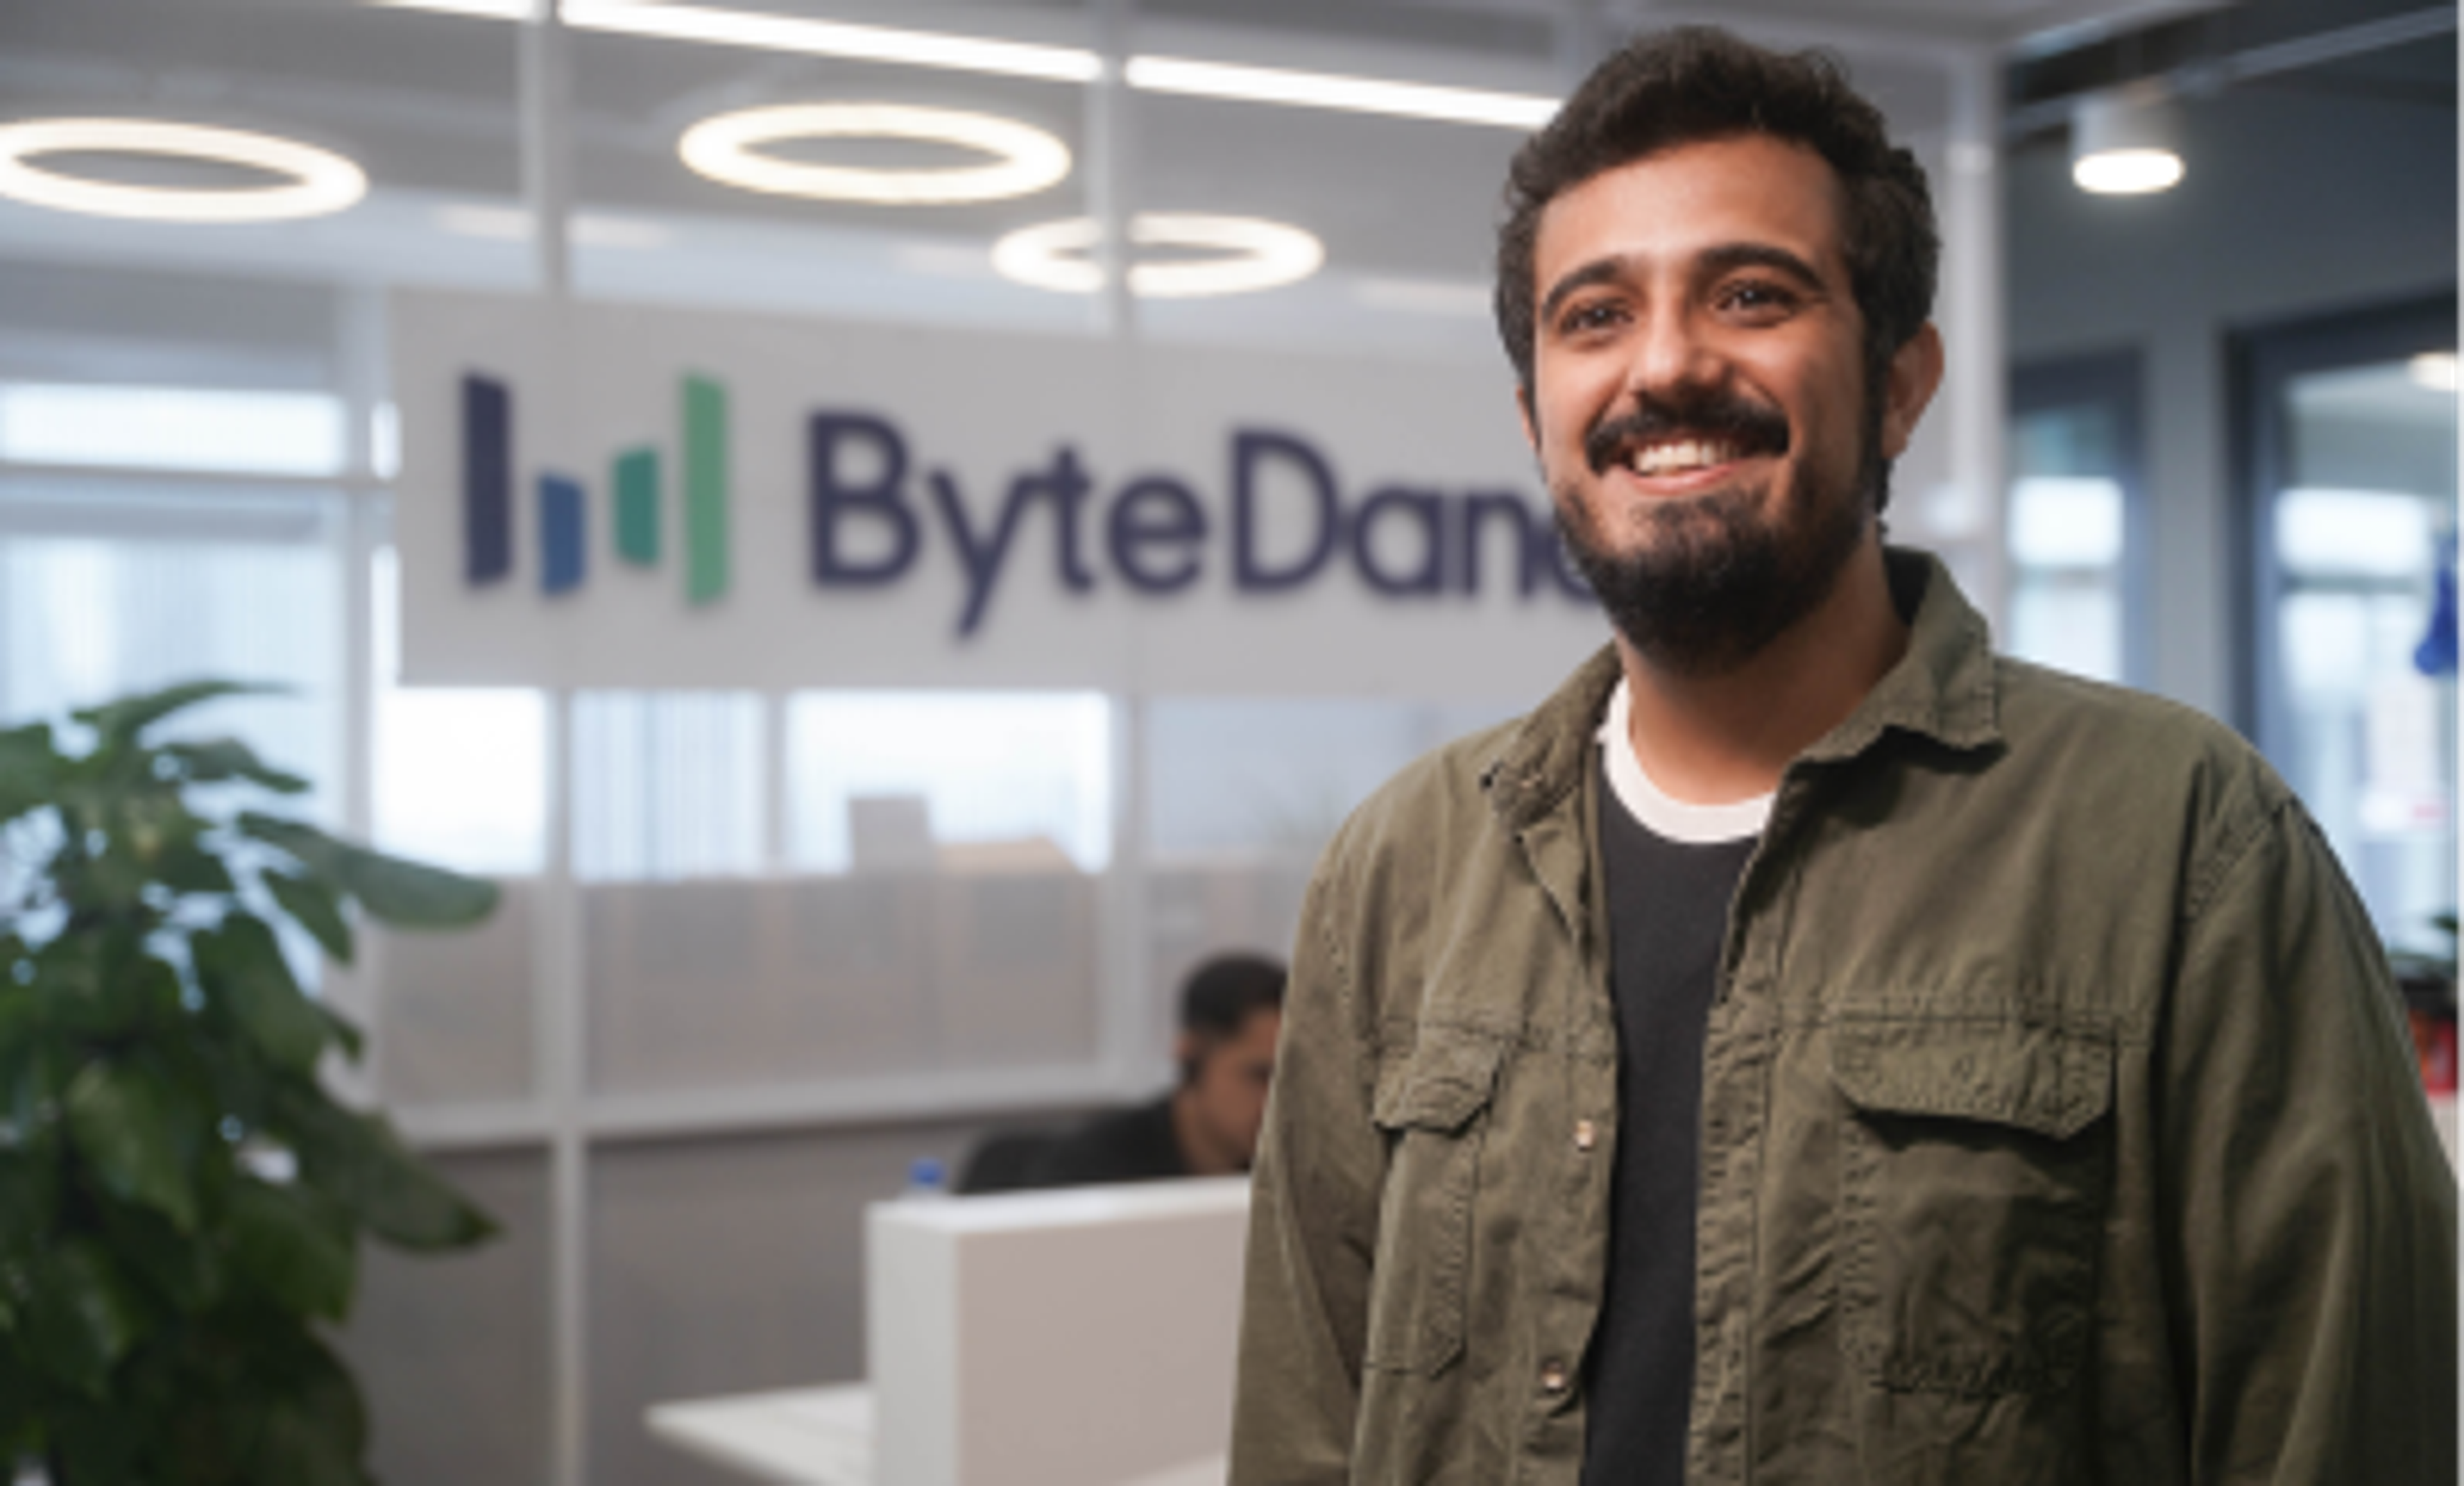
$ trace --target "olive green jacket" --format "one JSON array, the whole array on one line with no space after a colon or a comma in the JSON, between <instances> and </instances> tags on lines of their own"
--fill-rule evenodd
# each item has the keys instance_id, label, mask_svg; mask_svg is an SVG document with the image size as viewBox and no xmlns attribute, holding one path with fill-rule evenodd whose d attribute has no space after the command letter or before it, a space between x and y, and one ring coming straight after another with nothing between
<instances>
[{"instance_id":1,"label":"olive green jacket","mask_svg":"<svg viewBox=\"0 0 2464 1486\"><path fill-rule=\"evenodd\" d=\"M2446 1486L2456 1478L2455 1200L2377 940L2317 827L2277 776L2233 733L2179 707L2002 660L1939 564L1895 553L1893 580L1914 605L1910 649L1853 714L1788 768L1764 836L1737 891L1705 1056L1696 1378L1687 1452L1693 1486L2281 1482ZM1445 748L1403 772L1341 828L1307 894L1254 1197L1231 1471L1236 1486L1425 1482L1571 1486L1579 1471L1587 1408L1581 1363L1602 1300L1617 1111L1617 1048L1594 837L1596 727L1617 663L1604 651L1528 719Z\"/></svg>"}]
</instances>

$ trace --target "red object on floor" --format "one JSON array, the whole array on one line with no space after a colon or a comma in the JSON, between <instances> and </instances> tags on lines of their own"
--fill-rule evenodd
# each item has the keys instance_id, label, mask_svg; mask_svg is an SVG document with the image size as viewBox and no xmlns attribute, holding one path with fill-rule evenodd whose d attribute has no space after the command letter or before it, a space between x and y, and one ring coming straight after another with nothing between
<instances>
[{"instance_id":1,"label":"red object on floor","mask_svg":"<svg viewBox=\"0 0 2464 1486\"><path fill-rule=\"evenodd\" d=\"M2408 1014L2425 1090L2433 1095L2454 1095L2457 1090L2458 1038L2456 1020L2415 1008Z\"/></svg>"}]
</instances>

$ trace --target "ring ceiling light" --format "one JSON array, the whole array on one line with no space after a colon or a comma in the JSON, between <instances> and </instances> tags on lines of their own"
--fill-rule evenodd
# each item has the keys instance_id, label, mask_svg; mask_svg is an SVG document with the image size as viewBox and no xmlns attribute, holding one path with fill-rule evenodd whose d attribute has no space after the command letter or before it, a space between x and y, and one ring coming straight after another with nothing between
<instances>
[{"instance_id":1,"label":"ring ceiling light","mask_svg":"<svg viewBox=\"0 0 2464 1486\"><path fill-rule=\"evenodd\" d=\"M1043 130L994 116L933 108L867 104L813 104L759 108L716 116L691 126L678 142L685 164L708 178L759 192L822 199L898 205L931 205L989 201L1026 195L1063 180L1070 171L1071 156L1064 142ZM956 145L998 157L991 164L922 169L891 169L798 163L759 152L754 146L788 140L816 138L907 140Z\"/></svg>"},{"instance_id":2,"label":"ring ceiling light","mask_svg":"<svg viewBox=\"0 0 2464 1486\"><path fill-rule=\"evenodd\" d=\"M106 216L193 223L233 223L279 220L328 214L349 207L366 194L366 177L358 165L343 157L290 140L218 127L132 120L55 119L0 125L0 195L56 209ZM169 187L108 182L38 168L28 163L30 157L69 151L147 154L242 166L291 178L286 183L260 187Z\"/></svg>"},{"instance_id":3,"label":"ring ceiling light","mask_svg":"<svg viewBox=\"0 0 2464 1486\"><path fill-rule=\"evenodd\" d=\"M1317 237L1294 227L1253 218L1187 214L1140 213L1132 220L1128 235L1138 245L1220 250L1225 256L1190 261L1133 264L1128 271L1128 290L1140 297L1192 297L1238 294L1282 286L1310 276L1324 262L1324 249ZM1019 283L1058 292L1093 293L1103 285L1103 269L1084 256L1099 243L1102 229L1092 218L1076 218L1031 227L1008 233L995 244L992 260L998 273Z\"/></svg>"}]
</instances>

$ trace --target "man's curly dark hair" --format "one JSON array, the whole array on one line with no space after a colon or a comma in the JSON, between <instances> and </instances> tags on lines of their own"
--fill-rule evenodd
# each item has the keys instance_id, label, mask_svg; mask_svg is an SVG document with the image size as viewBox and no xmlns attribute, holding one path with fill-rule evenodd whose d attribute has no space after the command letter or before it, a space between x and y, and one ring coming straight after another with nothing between
<instances>
[{"instance_id":1,"label":"man's curly dark hair","mask_svg":"<svg viewBox=\"0 0 2464 1486\"><path fill-rule=\"evenodd\" d=\"M1941 243L1925 174L1910 151L1891 144L1881 113L1853 90L1841 62L1820 52L1781 55L1712 27L1689 27L1639 36L1600 64L1546 126L1520 148L1509 168L1495 258L1494 310L1498 330L1527 400L1532 392L1535 348L1534 245L1541 217L1551 201L1602 173L1677 145L1759 134L1811 148L1831 165L1845 188L1844 253L1864 331L1869 395L1877 395L1892 356L1930 317L1936 289Z\"/></svg>"}]
</instances>

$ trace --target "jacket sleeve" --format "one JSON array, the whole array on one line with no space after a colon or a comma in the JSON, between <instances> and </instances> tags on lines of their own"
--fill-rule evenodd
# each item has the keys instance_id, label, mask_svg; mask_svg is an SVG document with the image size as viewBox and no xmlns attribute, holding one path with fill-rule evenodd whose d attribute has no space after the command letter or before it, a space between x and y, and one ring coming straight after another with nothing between
<instances>
[{"instance_id":1,"label":"jacket sleeve","mask_svg":"<svg viewBox=\"0 0 2464 1486\"><path fill-rule=\"evenodd\" d=\"M1334 932L1340 914L1324 867L1309 891L1287 984L1275 1074L1254 1172L1229 1476L1232 1486L1308 1486L1349 1479L1384 1161L1384 1144L1370 1118L1375 1056L1360 994Z\"/></svg>"},{"instance_id":2,"label":"jacket sleeve","mask_svg":"<svg viewBox=\"0 0 2464 1486\"><path fill-rule=\"evenodd\" d=\"M2163 1104L2157 1120L2175 1370L2188 1415L2191 1479L2202 1484L2453 1486L2457 1463L2456 1195L2453 1175L2431 1125L2385 956L2361 905L2312 820L2289 798L2223 853L2193 890L2174 990L2155 1050Z\"/></svg>"}]
</instances>

